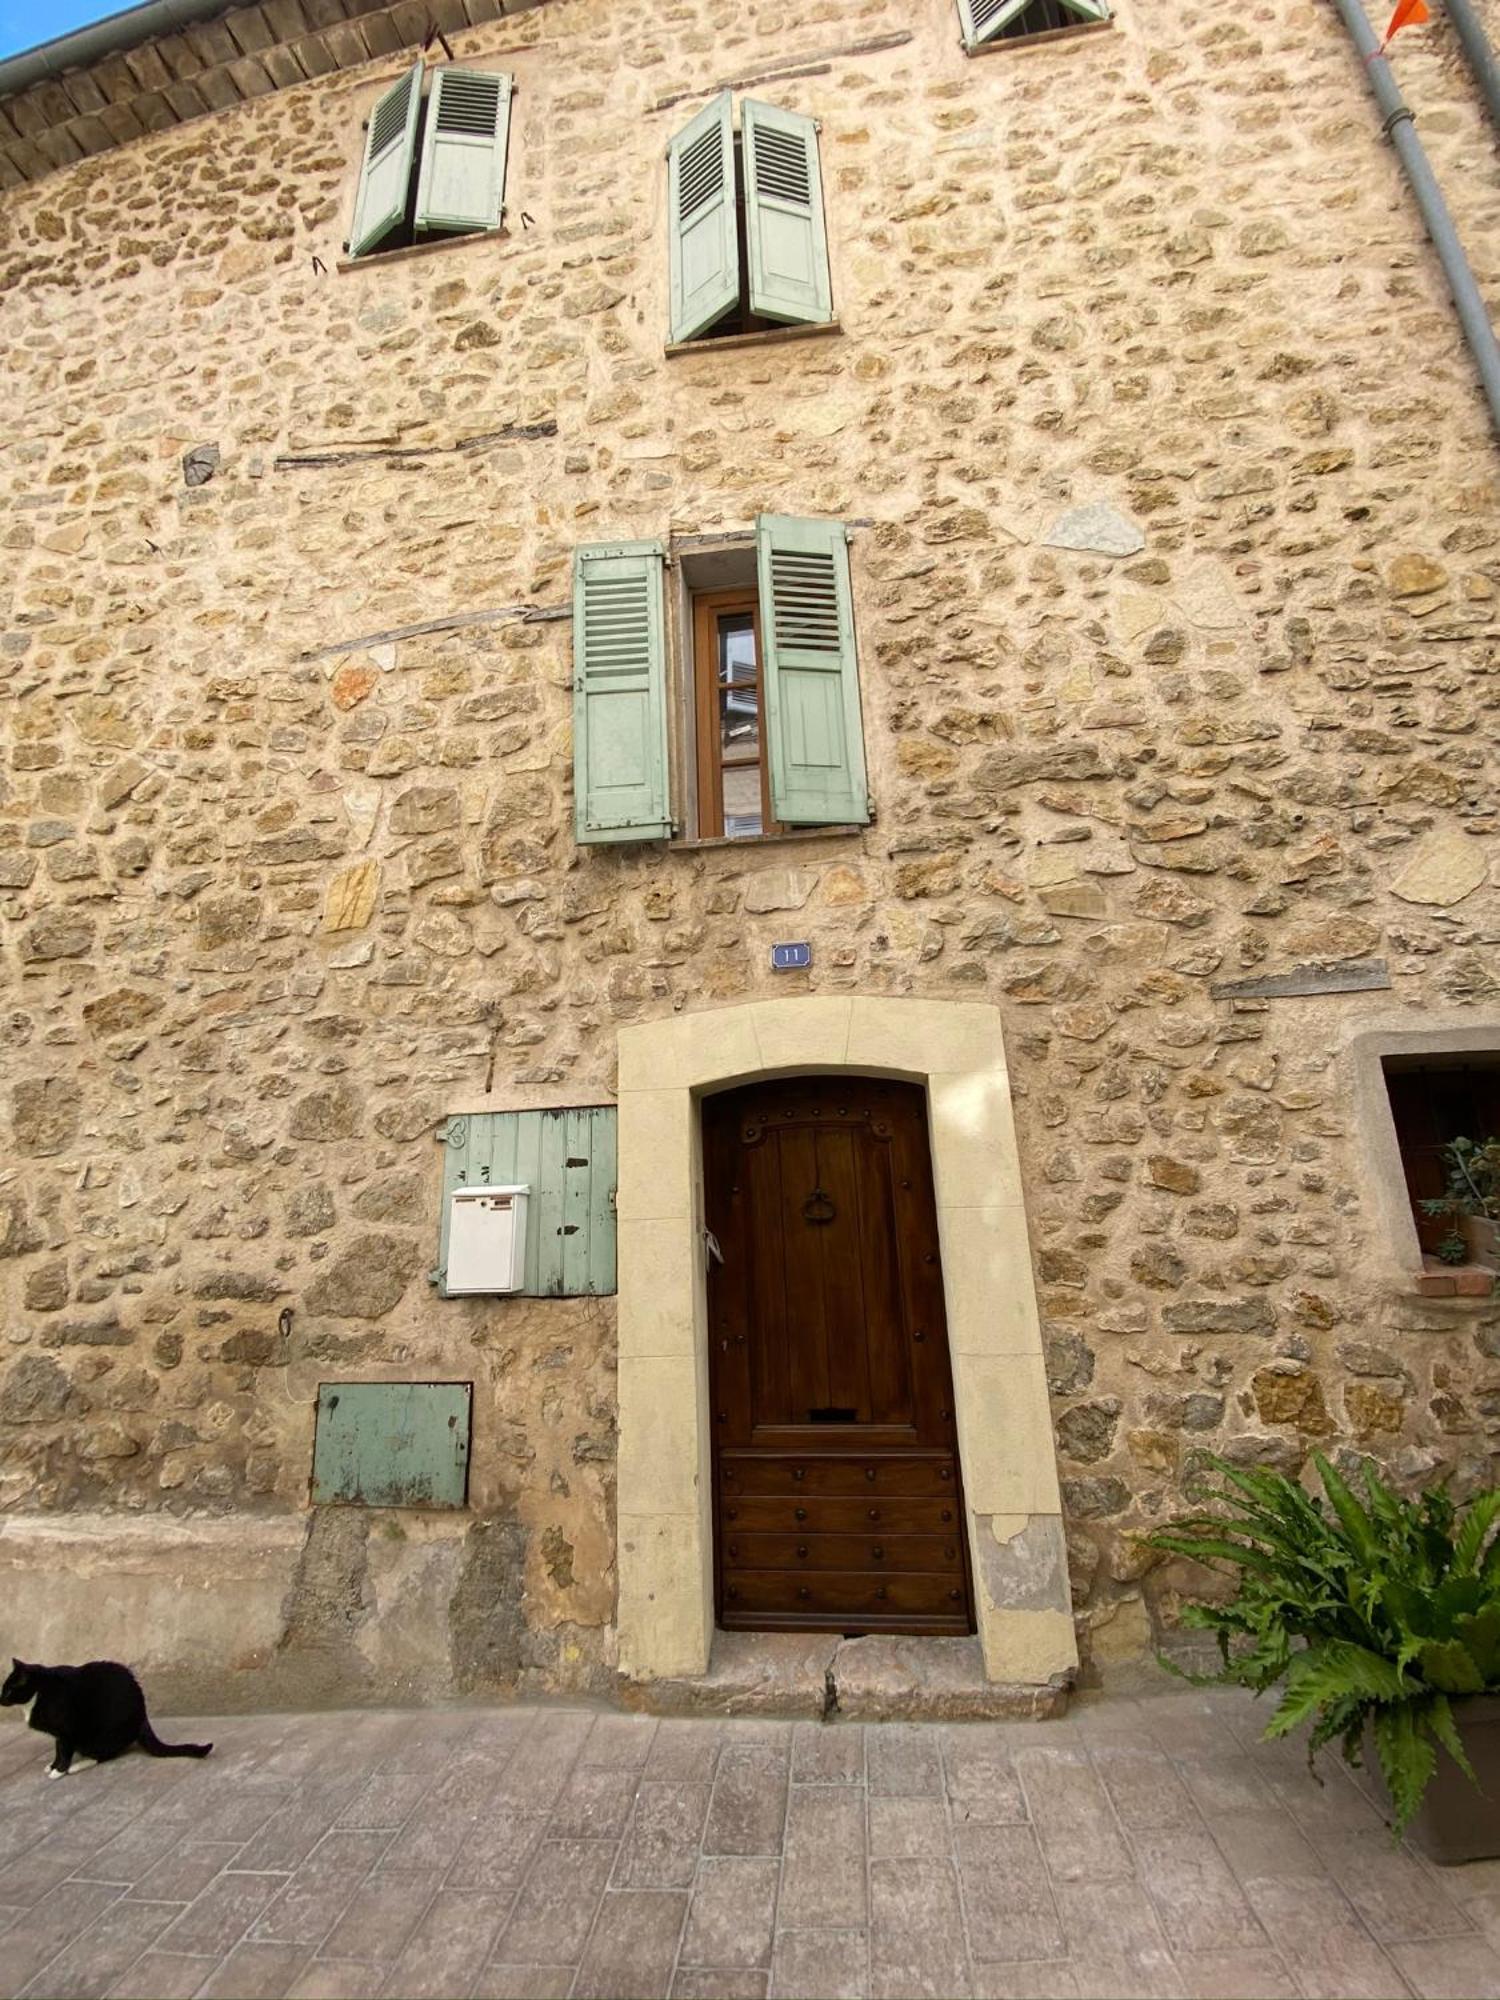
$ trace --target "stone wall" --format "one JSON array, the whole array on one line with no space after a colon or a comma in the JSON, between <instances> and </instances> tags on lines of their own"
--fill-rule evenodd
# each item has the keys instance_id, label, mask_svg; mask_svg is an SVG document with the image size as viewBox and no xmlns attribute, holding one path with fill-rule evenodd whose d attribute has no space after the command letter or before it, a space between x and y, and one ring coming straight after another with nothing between
<instances>
[{"instance_id":1,"label":"stone wall","mask_svg":"<svg viewBox=\"0 0 1500 2000\"><path fill-rule=\"evenodd\" d=\"M1332 10L1212 1L1162 20L1127 0L1110 30L968 59L948 0L835 8L695 0L666 11L566 0L453 39L457 58L515 73L507 237L340 270L364 113L402 59L323 79L83 163L0 200L0 364L9 393L0 458L0 946L9 1155L0 1177L1 1541L56 1510L287 1517L306 1507L315 1385L326 1376L475 1379L473 1507L432 1601L433 1685L606 1688L611 1673L613 1302L434 1301L439 1120L460 1106L587 1102L612 1089L616 1024L773 990L995 998L1005 1010L1085 1646L1128 1655L1173 1618L1180 1577L1144 1568L1128 1531L1170 1509L1198 1448L1294 1468L1313 1444L1479 1480L1500 1418L1500 1315L1486 1299L1425 1299L1382 1250L1347 1043L1372 1024L1500 1026L1496 448L1440 279ZM861 834L736 848L577 850L571 837L569 561L578 541L746 528L759 509L850 518L874 825ZM717 85L743 79L820 120L839 336L667 358L663 146ZM342 1693L389 1690L391 1671L343 1645L376 1615L361 1565L400 1520L323 1515L304 1542L279 1620L239 1657L320 1652ZM1473 96L1436 23L1398 43L1397 65L1482 276L1491 280L1500 178ZM1277 1000L1214 997L1213 985L1308 963L1369 969L1382 960L1389 988ZM773 977L766 948L789 932L813 940L812 972Z\"/></svg>"}]
</instances>

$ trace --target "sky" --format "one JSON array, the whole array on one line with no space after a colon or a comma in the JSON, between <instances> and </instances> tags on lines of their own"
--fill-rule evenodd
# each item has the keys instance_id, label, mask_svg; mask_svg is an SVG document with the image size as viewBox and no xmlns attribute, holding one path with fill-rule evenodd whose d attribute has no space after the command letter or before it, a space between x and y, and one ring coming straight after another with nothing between
<instances>
[{"instance_id":1,"label":"sky","mask_svg":"<svg viewBox=\"0 0 1500 2000\"><path fill-rule=\"evenodd\" d=\"M64 0L0 0L0 59L58 37L76 28L120 10L127 0Z\"/></svg>"}]
</instances>

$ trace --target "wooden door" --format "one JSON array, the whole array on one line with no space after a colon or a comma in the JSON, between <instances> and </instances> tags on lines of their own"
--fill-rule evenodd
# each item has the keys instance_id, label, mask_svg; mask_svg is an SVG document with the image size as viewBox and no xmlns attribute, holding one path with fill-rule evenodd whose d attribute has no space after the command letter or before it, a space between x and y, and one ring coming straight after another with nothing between
<instances>
[{"instance_id":1,"label":"wooden door","mask_svg":"<svg viewBox=\"0 0 1500 2000\"><path fill-rule=\"evenodd\" d=\"M703 1110L707 1224L720 1254L710 1256L708 1284L717 1611L724 1628L960 1634L974 1629L924 1092L915 1085L852 1077L792 1079L750 1086L708 1099Z\"/></svg>"}]
</instances>

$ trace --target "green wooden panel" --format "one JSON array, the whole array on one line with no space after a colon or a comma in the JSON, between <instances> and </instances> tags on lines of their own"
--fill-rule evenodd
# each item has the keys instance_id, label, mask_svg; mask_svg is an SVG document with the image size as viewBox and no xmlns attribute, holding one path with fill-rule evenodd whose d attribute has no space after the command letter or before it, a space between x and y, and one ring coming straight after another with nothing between
<instances>
[{"instance_id":1,"label":"green wooden panel","mask_svg":"<svg viewBox=\"0 0 1500 2000\"><path fill-rule=\"evenodd\" d=\"M607 1295L616 1291L617 1112L613 1105L556 1110L479 1113L450 1117L445 1130L443 1189L437 1281L445 1296L450 1194L456 1188L481 1184L528 1186L524 1297Z\"/></svg>"},{"instance_id":2,"label":"green wooden panel","mask_svg":"<svg viewBox=\"0 0 1500 2000\"><path fill-rule=\"evenodd\" d=\"M824 324L833 317L816 120L801 114L746 99L742 106L746 234L751 311L764 317L787 323Z\"/></svg>"},{"instance_id":3,"label":"green wooden panel","mask_svg":"<svg viewBox=\"0 0 1500 2000\"><path fill-rule=\"evenodd\" d=\"M575 831L578 842L619 842L668 838L673 830L669 797L663 551L658 542L586 546L575 553L573 622Z\"/></svg>"},{"instance_id":4,"label":"green wooden panel","mask_svg":"<svg viewBox=\"0 0 1500 2000\"><path fill-rule=\"evenodd\" d=\"M864 824L869 816L846 529L841 522L760 515L756 526L759 593L763 641L763 680L773 816L785 824Z\"/></svg>"},{"instance_id":5,"label":"green wooden panel","mask_svg":"<svg viewBox=\"0 0 1500 2000\"><path fill-rule=\"evenodd\" d=\"M727 91L714 99L668 146L668 197L671 342L688 341L709 328L739 301L740 272L731 94Z\"/></svg>"},{"instance_id":6,"label":"green wooden panel","mask_svg":"<svg viewBox=\"0 0 1500 2000\"><path fill-rule=\"evenodd\" d=\"M317 1409L312 1486L313 1502L391 1507L462 1507L466 1500L470 1444L472 1385L467 1383L340 1383L320 1384Z\"/></svg>"},{"instance_id":7,"label":"green wooden panel","mask_svg":"<svg viewBox=\"0 0 1500 2000\"><path fill-rule=\"evenodd\" d=\"M412 164L415 159L424 70L420 57L409 71L378 100L371 113L349 244L350 254L355 257L378 248L382 240L405 219Z\"/></svg>"},{"instance_id":8,"label":"green wooden panel","mask_svg":"<svg viewBox=\"0 0 1500 2000\"><path fill-rule=\"evenodd\" d=\"M415 219L416 233L489 230L499 226L503 209L511 88L509 75L447 67L434 72L422 145Z\"/></svg>"}]
</instances>

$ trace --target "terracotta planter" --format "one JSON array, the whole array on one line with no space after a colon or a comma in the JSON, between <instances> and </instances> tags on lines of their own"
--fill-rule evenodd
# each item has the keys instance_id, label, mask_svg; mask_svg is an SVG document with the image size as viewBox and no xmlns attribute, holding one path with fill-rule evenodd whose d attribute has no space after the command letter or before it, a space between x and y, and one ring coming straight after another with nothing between
<instances>
[{"instance_id":1,"label":"terracotta planter","mask_svg":"<svg viewBox=\"0 0 1500 2000\"><path fill-rule=\"evenodd\" d=\"M1462 1220L1462 1229L1468 1249L1469 1262L1500 1271L1500 1222L1484 1217L1466 1215Z\"/></svg>"},{"instance_id":2,"label":"terracotta planter","mask_svg":"<svg viewBox=\"0 0 1500 2000\"><path fill-rule=\"evenodd\" d=\"M1500 1857L1500 1695L1452 1698L1454 1720L1478 1782L1477 1789L1443 1749L1438 1748L1436 1769L1419 1810L1407 1828L1407 1836L1427 1857L1443 1866ZM1375 1751L1371 1732L1366 1728L1363 1751L1364 1765L1376 1798L1388 1814L1392 1805Z\"/></svg>"}]
</instances>

